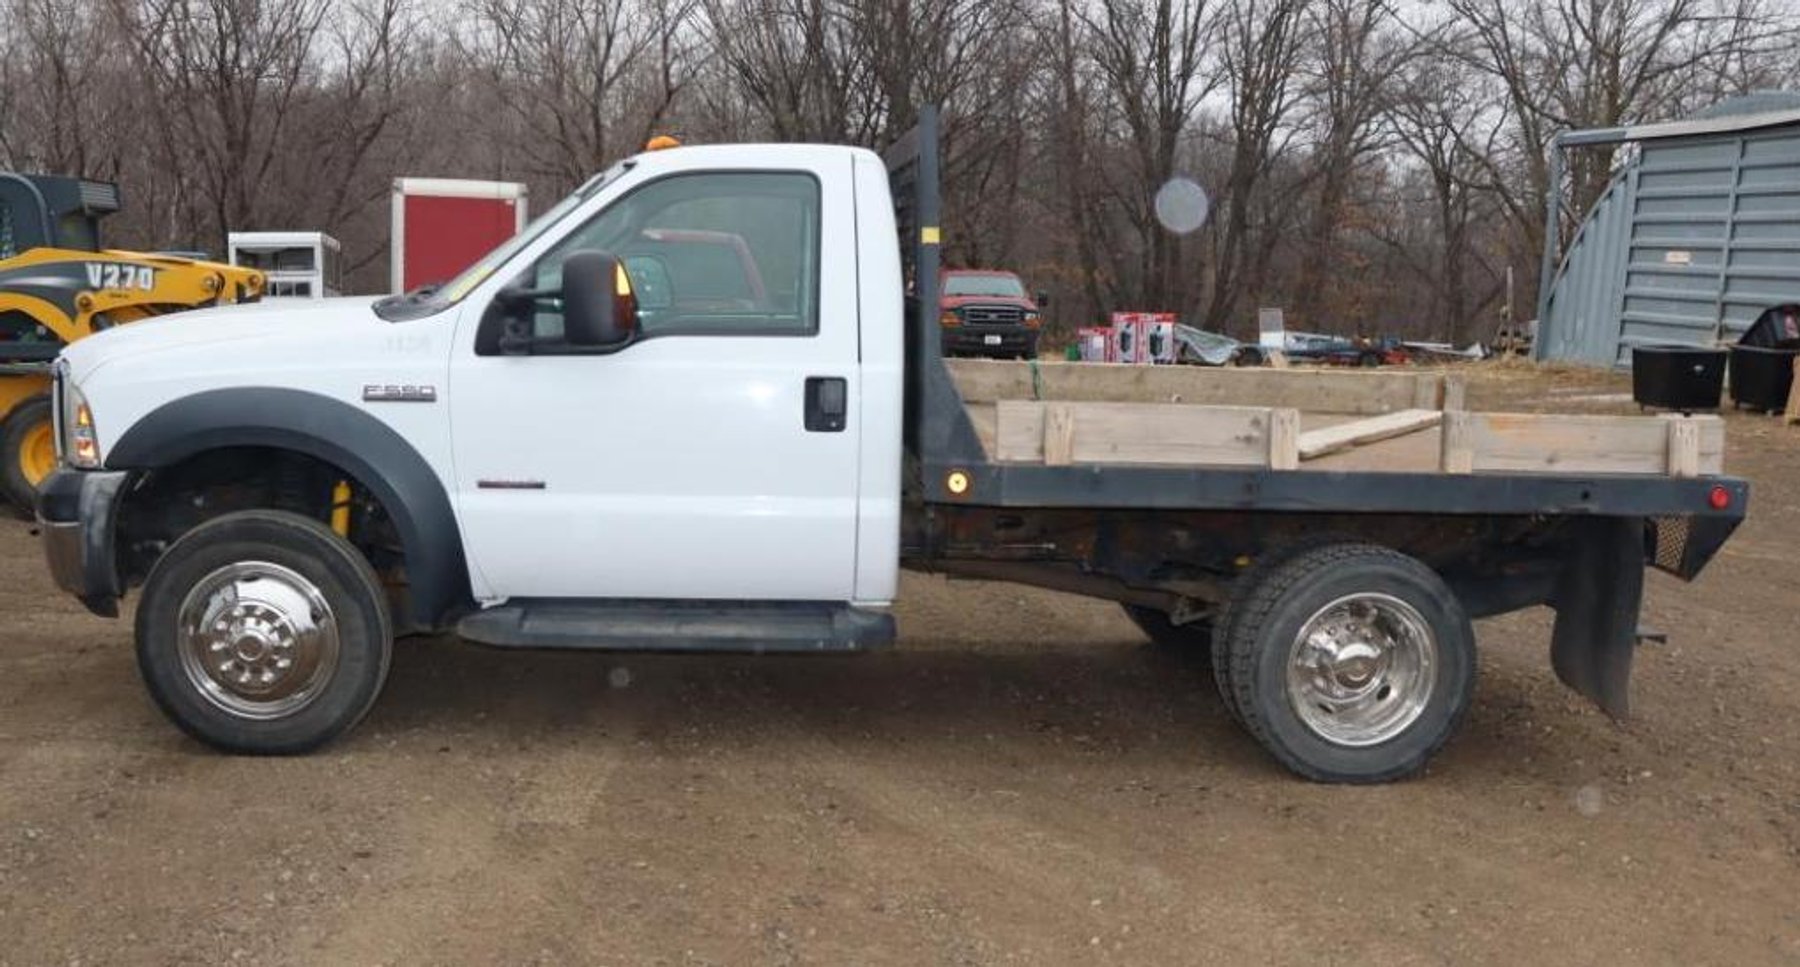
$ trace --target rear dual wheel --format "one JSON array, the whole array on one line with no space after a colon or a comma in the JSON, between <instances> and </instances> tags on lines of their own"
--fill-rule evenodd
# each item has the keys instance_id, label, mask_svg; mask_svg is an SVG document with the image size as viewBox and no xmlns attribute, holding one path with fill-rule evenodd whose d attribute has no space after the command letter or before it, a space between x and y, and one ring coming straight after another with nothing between
<instances>
[{"instance_id":1,"label":"rear dual wheel","mask_svg":"<svg viewBox=\"0 0 1800 967\"><path fill-rule=\"evenodd\" d=\"M16 407L0 426L0 485L10 503L27 514L33 513L38 486L57 466L57 459L49 399L40 397L25 402Z\"/></svg>"},{"instance_id":2,"label":"rear dual wheel","mask_svg":"<svg viewBox=\"0 0 1800 967\"><path fill-rule=\"evenodd\" d=\"M1215 678L1231 714L1281 763L1306 778L1321 782L1372 783L1402 778L1418 772L1459 726L1469 707L1477 674L1473 629L1457 597L1434 571L1411 557L1372 544L1336 543L1298 551L1248 575L1225 613L1214 650Z\"/></svg>"}]
</instances>

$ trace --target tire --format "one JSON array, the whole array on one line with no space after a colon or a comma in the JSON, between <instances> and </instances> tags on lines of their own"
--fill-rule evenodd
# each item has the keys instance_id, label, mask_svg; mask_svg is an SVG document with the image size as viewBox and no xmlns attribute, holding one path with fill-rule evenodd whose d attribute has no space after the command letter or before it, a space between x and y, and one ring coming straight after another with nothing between
<instances>
[{"instance_id":1,"label":"tire","mask_svg":"<svg viewBox=\"0 0 1800 967\"><path fill-rule=\"evenodd\" d=\"M28 516L34 512L37 486L55 464L50 403L47 398L39 397L25 401L14 408L0 427L0 461L3 465L0 480L7 500ZM46 455L50 464L43 465Z\"/></svg>"},{"instance_id":2,"label":"tire","mask_svg":"<svg viewBox=\"0 0 1800 967\"><path fill-rule=\"evenodd\" d=\"M340 736L363 718L382 689L392 656L392 627L382 587L370 565L354 547L317 521L287 512L258 510L227 514L200 525L177 540L153 566L144 586L135 626L139 669L154 700L169 719L196 739L226 752L266 755L306 753ZM220 629L211 638L182 631L188 623Z\"/></svg>"},{"instance_id":3,"label":"tire","mask_svg":"<svg viewBox=\"0 0 1800 967\"><path fill-rule=\"evenodd\" d=\"M1139 605L1123 604L1121 606L1129 619L1141 630L1155 647L1186 657L1203 659L1212 651L1213 635L1213 621L1204 618L1184 625L1175 625L1167 613L1158 609Z\"/></svg>"},{"instance_id":4,"label":"tire","mask_svg":"<svg viewBox=\"0 0 1800 967\"><path fill-rule=\"evenodd\" d=\"M1305 551L1284 561L1250 587L1217 649L1226 653L1239 718L1248 731L1283 765L1307 779L1335 783L1378 783L1416 774L1457 729L1470 706L1477 673L1474 637L1469 618L1455 595L1435 572L1411 557L1370 544L1340 543ZM1298 672L1302 655L1313 661L1312 675ZM1343 649L1328 656L1325 646Z\"/></svg>"},{"instance_id":5,"label":"tire","mask_svg":"<svg viewBox=\"0 0 1800 967\"><path fill-rule=\"evenodd\" d=\"M1358 356L1358 366L1365 368L1374 368L1379 367L1382 363L1382 359L1378 354L1372 353L1364 353Z\"/></svg>"},{"instance_id":6,"label":"tire","mask_svg":"<svg viewBox=\"0 0 1800 967\"><path fill-rule=\"evenodd\" d=\"M1264 355L1260 350L1253 348L1247 348L1240 351L1233 360L1233 364L1237 366L1252 367L1264 365Z\"/></svg>"},{"instance_id":7,"label":"tire","mask_svg":"<svg viewBox=\"0 0 1800 967\"><path fill-rule=\"evenodd\" d=\"M1346 537L1321 534L1297 539L1285 545L1272 547L1255 558L1252 564L1239 575L1215 619L1214 642L1223 642L1229 639L1234 616L1246 610L1251 593L1276 569L1298 555L1336 543L1347 542ZM1213 676L1223 706L1232 719L1242 725L1242 716L1237 706L1237 696L1232 684L1232 673L1228 650L1222 645L1211 650Z\"/></svg>"}]
</instances>

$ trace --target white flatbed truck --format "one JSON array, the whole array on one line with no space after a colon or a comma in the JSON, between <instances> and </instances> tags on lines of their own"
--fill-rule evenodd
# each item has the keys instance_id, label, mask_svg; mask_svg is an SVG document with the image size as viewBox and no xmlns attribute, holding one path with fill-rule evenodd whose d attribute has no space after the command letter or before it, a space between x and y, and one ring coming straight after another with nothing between
<instances>
[{"instance_id":1,"label":"white flatbed truck","mask_svg":"<svg viewBox=\"0 0 1800 967\"><path fill-rule=\"evenodd\" d=\"M858 651L894 642L893 602L901 567L1048 587L1120 602L1156 641L1209 654L1225 707L1285 766L1316 781L1374 782L1416 773L1457 727L1477 676L1472 618L1547 603L1557 608L1551 660L1564 682L1622 716L1646 564L1693 578L1744 517L1748 486L1721 473L1722 429L1716 418L1531 416L1466 412L1457 380L1433 373L1289 373L942 360L934 300L939 240L936 117L927 110L920 127L888 152L801 145L691 147L641 154L602 173L455 280L397 297L226 309L113 330L70 346L56 366L55 403L62 468L44 485L37 516L57 583L104 616L135 588L137 657L151 695L176 724L216 748L245 753L307 752L352 728L379 695L395 635L447 632L498 647L772 653Z\"/></svg>"}]
</instances>

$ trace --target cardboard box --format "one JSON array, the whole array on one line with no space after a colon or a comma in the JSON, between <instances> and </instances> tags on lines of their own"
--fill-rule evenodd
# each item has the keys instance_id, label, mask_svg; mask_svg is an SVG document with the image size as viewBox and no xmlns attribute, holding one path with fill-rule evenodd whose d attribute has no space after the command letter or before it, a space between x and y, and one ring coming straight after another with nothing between
<instances>
[{"instance_id":1,"label":"cardboard box","mask_svg":"<svg viewBox=\"0 0 1800 967\"><path fill-rule=\"evenodd\" d=\"M1081 360L1085 362L1113 362L1113 330L1109 327L1083 327L1078 330L1078 342Z\"/></svg>"},{"instance_id":2,"label":"cardboard box","mask_svg":"<svg viewBox=\"0 0 1800 967\"><path fill-rule=\"evenodd\" d=\"M1160 312L1117 312L1112 315L1114 362L1139 364L1172 363L1177 360L1178 348L1174 336L1177 314Z\"/></svg>"}]
</instances>

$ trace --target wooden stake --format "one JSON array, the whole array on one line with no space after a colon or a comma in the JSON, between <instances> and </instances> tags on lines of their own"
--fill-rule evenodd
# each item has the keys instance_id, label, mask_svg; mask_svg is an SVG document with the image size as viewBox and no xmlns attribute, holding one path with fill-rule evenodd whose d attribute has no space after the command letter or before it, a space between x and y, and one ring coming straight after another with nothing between
<instances>
[{"instance_id":1,"label":"wooden stake","mask_svg":"<svg viewBox=\"0 0 1800 967\"><path fill-rule=\"evenodd\" d=\"M1672 477L1689 478L1700 476L1700 425L1690 419L1670 419L1668 423L1668 472Z\"/></svg>"},{"instance_id":2,"label":"wooden stake","mask_svg":"<svg viewBox=\"0 0 1800 967\"><path fill-rule=\"evenodd\" d=\"M1061 466L1073 463L1075 423L1073 407L1066 403L1052 403L1045 406L1044 429L1044 461L1046 465Z\"/></svg>"},{"instance_id":3,"label":"wooden stake","mask_svg":"<svg viewBox=\"0 0 1800 967\"><path fill-rule=\"evenodd\" d=\"M1465 375L1459 374L1445 374L1441 408L1445 411L1466 411L1466 389L1467 381Z\"/></svg>"},{"instance_id":4,"label":"wooden stake","mask_svg":"<svg viewBox=\"0 0 1800 967\"><path fill-rule=\"evenodd\" d=\"M1299 445L1299 411L1291 408L1277 408L1271 410L1269 416L1269 450L1268 463L1270 468L1276 470L1298 470L1300 460Z\"/></svg>"},{"instance_id":5,"label":"wooden stake","mask_svg":"<svg viewBox=\"0 0 1800 967\"><path fill-rule=\"evenodd\" d=\"M1465 474L1473 472L1474 459L1473 418L1471 414L1461 411L1445 412L1442 425L1441 468L1445 473Z\"/></svg>"}]
</instances>

